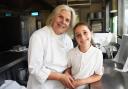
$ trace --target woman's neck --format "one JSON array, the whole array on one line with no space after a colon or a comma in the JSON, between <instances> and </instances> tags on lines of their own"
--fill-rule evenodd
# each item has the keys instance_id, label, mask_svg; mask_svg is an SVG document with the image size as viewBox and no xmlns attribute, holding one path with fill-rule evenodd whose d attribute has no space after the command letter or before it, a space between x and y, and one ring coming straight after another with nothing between
<instances>
[{"instance_id":1,"label":"woman's neck","mask_svg":"<svg viewBox=\"0 0 128 89\"><path fill-rule=\"evenodd\" d=\"M88 51L88 50L91 46L91 44L86 44L88 45L79 46L80 51L84 53Z\"/></svg>"}]
</instances>

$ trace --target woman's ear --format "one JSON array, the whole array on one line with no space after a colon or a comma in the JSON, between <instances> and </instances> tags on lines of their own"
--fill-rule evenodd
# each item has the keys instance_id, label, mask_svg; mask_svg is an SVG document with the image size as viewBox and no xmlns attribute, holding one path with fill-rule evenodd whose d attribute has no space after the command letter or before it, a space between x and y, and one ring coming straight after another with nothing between
<instances>
[{"instance_id":1,"label":"woman's ear","mask_svg":"<svg viewBox=\"0 0 128 89\"><path fill-rule=\"evenodd\" d=\"M92 37L93 39L93 34L94 34L92 30L91 32Z\"/></svg>"}]
</instances>

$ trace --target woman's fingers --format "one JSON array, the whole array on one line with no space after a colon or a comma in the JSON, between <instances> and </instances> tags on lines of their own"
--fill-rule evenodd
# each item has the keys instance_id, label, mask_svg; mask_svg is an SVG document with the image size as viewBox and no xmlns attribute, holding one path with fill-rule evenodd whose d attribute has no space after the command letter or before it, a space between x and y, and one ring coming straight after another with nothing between
<instances>
[{"instance_id":1,"label":"woman's fingers","mask_svg":"<svg viewBox=\"0 0 128 89\"><path fill-rule=\"evenodd\" d=\"M73 78L69 75L63 74L62 78L60 80L63 84L65 86L72 89L74 88L73 81L74 81Z\"/></svg>"}]
</instances>

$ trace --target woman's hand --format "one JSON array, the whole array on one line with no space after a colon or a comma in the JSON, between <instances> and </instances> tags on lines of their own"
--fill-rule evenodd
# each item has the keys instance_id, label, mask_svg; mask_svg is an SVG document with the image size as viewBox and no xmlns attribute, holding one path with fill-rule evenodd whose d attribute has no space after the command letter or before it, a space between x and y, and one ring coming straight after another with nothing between
<instances>
[{"instance_id":1,"label":"woman's hand","mask_svg":"<svg viewBox=\"0 0 128 89\"><path fill-rule=\"evenodd\" d=\"M79 86L80 86L80 81L81 80L78 79L74 80L73 84L75 88Z\"/></svg>"},{"instance_id":2,"label":"woman's hand","mask_svg":"<svg viewBox=\"0 0 128 89\"><path fill-rule=\"evenodd\" d=\"M51 72L49 76L48 75L48 80L57 80L61 82L65 87L73 89L71 88L74 88L74 85L72 84L74 81L74 80L70 74L68 73L63 74L61 73L55 72Z\"/></svg>"},{"instance_id":3,"label":"woman's hand","mask_svg":"<svg viewBox=\"0 0 128 89\"><path fill-rule=\"evenodd\" d=\"M71 89L74 89L74 84L73 86L74 79L70 76L72 75L66 74L62 74L62 77L58 80L61 81L62 84L67 87Z\"/></svg>"}]
</instances>

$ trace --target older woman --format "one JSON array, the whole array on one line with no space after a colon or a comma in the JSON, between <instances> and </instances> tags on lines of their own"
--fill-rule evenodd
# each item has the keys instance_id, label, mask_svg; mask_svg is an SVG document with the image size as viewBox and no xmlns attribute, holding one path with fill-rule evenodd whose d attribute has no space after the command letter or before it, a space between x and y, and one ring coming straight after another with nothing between
<instances>
[{"instance_id":1,"label":"older woman","mask_svg":"<svg viewBox=\"0 0 128 89\"><path fill-rule=\"evenodd\" d=\"M63 74L63 72L67 67L67 52L72 48L73 48L72 40L70 38L66 33L67 30L72 28L74 26L76 17L75 12L72 8L66 5L59 5L59 6L55 8L49 17L46 23L46 26L38 30L33 33L30 39L28 53L28 63L29 75L30 73L29 78L27 86L27 89L63 89L66 87L73 88L72 80L73 82L73 80L71 76L69 75Z\"/></svg>"}]
</instances>

